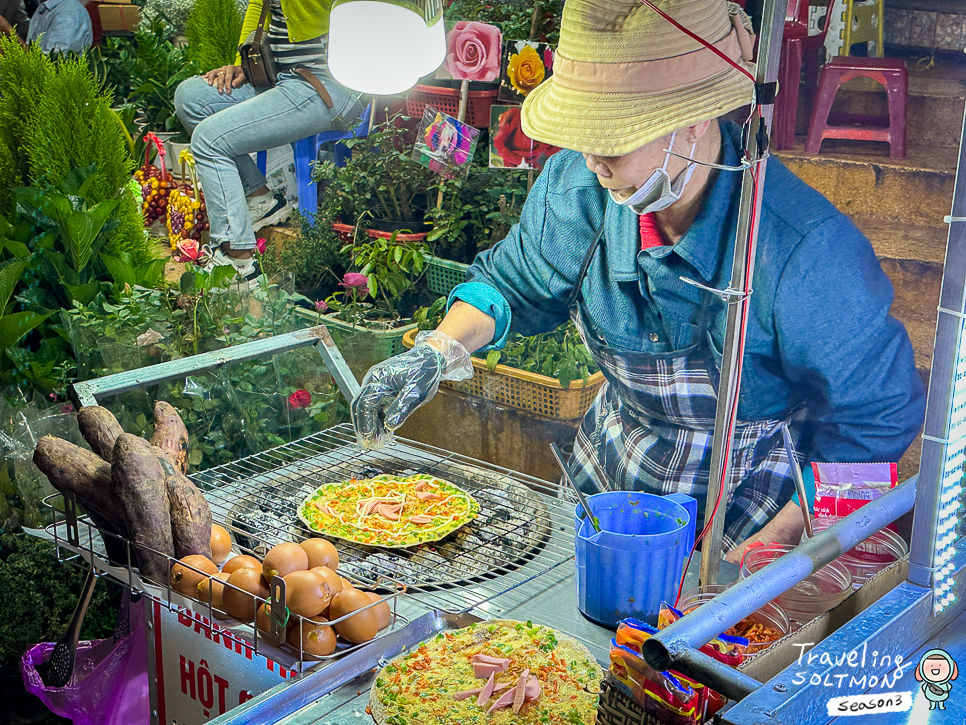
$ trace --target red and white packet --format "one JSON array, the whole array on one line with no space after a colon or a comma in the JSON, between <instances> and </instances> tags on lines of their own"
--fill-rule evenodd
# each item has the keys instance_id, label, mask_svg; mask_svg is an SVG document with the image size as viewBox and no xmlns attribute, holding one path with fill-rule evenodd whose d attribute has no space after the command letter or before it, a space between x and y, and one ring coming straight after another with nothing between
<instances>
[{"instance_id":1,"label":"red and white packet","mask_svg":"<svg viewBox=\"0 0 966 725\"><path fill-rule=\"evenodd\" d=\"M847 516L897 485L898 480L897 463L835 463L811 462L815 478L816 494L813 508L815 517L838 518Z\"/></svg>"}]
</instances>

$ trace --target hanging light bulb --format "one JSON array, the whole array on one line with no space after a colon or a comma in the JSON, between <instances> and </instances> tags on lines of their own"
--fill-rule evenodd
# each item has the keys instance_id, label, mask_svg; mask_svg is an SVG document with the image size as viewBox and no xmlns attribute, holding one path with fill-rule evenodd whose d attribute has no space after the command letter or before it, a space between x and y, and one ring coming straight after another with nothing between
<instances>
[{"instance_id":1,"label":"hanging light bulb","mask_svg":"<svg viewBox=\"0 0 966 725\"><path fill-rule=\"evenodd\" d=\"M334 0L330 14L328 63L330 72L339 83L353 90L376 95L386 95L407 91L423 76L434 71L444 61L446 49L441 0Z\"/></svg>"}]
</instances>

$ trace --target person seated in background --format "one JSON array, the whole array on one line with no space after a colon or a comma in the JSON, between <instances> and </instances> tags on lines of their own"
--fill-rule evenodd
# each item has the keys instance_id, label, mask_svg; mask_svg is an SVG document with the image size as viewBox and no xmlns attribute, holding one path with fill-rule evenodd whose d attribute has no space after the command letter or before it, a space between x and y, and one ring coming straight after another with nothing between
<instances>
[{"instance_id":1,"label":"person seated in background","mask_svg":"<svg viewBox=\"0 0 966 725\"><path fill-rule=\"evenodd\" d=\"M45 54L56 52L64 53L70 51L81 54L93 44L93 31L90 17L84 5L77 0L47 0L39 5L29 24L28 43L37 41Z\"/></svg>"},{"instance_id":2,"label":"person seated in background","mask_svg":"<svg viewBox=\"0 0 966 725\"><path fill-rule=\"evenodd\" d=\"M0 33L5 34L15 34L22 41L26 41L28 34L29 20L23 0L0 0Z\"/></svg>"},{"instance_id":3,"label":"person seated in background","mask_svg":"<svg viewBox=\"0 0 966 725\"><path fill-rule=\"evenodd\" d=\"M178 116L191 135L191 148L205 196L210 224L210 249L206 249L203 269L230 264L236 268L239 288L252 289L262 273L254 254L257 230L286 219L290 206L268 189L265 177L248 154L281 146L333 129L338 122L353 125L363 111L358 95L338 84L328 72L327 53L330 0L250 0L239 40L240 46L260 23L263 7L266 11L267 38L279 73L277 85L271 88L254 88L242 69L240 55L235 63L186 80L177 87L174 100Z\"/></svg>"}]
</instances>

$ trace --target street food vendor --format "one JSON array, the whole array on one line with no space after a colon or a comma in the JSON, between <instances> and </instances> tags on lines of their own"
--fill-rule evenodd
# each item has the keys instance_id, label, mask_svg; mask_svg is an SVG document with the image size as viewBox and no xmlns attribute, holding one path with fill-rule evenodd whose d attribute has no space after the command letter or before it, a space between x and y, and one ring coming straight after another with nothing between
<instances>
[{"instance_id":1,"label":"street food vendor","mask_svg":"<svg viewBox=\"0 0 966 725\"><path fill-rule=\"evenodd\" d=\"M703 502L707 491L727 306L713 291L729 287L743 171L742 129L721 116L752 103L753 81L638 0L567 0L552 76L528 96L522 108L522 128L530 138L565 149L550 158L528 197L520 221L503 241L479 255L449 299L448 313L436 331L422 333L413 349L371 368L351 408L361 444L377 445L436 392L439 382L472 376L469 352L502 347L510 330L526 335L548 332L574 318L607 381L583 420L574 447L574 463L585 489L605 471L610 486L662 494L683 492ZM767 164L724 531L724 550L735 561L750 538L797 544L803 524L782 442L785 425L806 460L849 462L897 461L916 436L924 419L925 396L906 329L889 314L894 292L868 240L843 213L772 157ZM655 0L660 10L748 68L754 42L744 12L722 0Z\"/></svg>"}]
</instances>

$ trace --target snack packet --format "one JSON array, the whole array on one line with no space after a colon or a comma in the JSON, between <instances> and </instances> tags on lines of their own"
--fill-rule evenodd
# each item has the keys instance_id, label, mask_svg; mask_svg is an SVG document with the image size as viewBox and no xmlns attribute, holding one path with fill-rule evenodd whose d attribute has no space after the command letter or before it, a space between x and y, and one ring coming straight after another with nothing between
<instances>
[{"instance_id":1,"label":"snack packet","mask_svg":"<svg viewBox=\"0 0 966 725\"><path fill-rule=\"evenodd\" d=\"M898 484L897 463L834 463L812 462L816 489L813 510L816 518L845 517Z\"/></svg>"},{"instance_id":2,"label":"snack packet","mask_svg":"<svg viewBox=\"0 0 966 725\"><path fill-rule=\"evenodd\" d=\"M704 706L698 694L674 673L657 671L650 667L638 652L618 644L616 638L611 641L610 658L611 663L607 678L616 688L634 701L647 713L661 722L673 725L699 725L703 722Z\"/></svg>"}]
</instances>

